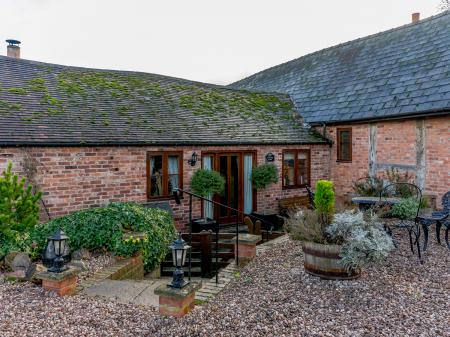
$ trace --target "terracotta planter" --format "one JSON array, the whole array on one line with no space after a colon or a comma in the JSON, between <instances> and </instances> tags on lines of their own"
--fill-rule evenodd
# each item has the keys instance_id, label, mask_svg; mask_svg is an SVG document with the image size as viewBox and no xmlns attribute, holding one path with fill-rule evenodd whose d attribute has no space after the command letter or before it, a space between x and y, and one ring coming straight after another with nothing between
<instances>
[{"instance_id":1,"label":"terracotta planter","mask_svg":"<svg viewBox=\"0 0 450 337\"><path fill-rule=\"evenodd\" d=\"M304 255L304 265L306 272L312 275L320 277L324 279L343 280L348 280L358 278L360 275L360 271L353 271L349 273L340 263L340 254L342 246L338 245L328 245L311 242L302 242L302 248Z\"/></svg>"}]
</instances>

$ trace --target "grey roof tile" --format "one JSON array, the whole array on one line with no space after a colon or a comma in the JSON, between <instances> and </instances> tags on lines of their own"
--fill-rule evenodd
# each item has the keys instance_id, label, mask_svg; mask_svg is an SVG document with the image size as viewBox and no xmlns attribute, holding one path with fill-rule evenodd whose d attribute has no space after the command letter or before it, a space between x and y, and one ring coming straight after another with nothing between
<instances>
[{"instance_id":1,"label":"grey roof tile","mask_svg":"<svg viewBox=\"0 0 450 337\"><path fill-rule=\"evenodd\" d=\"M0 56L0 145L14 144L55 145L159 144L166 145L202 144L206 145L286 143L290 144L323 143L324 139L301 125L294 105L288 94L258 93L152 74L79 68L48 64Z\"/></svg>"},{"instance_id":2,"label":"grey roof tile","mask_svg":"<svg viewBox=\"0 0 450 337\"><path fill-rule=\"evenodd\" d=\"M289 93L307 122L341 122L360 119L370 119L426 112L433 110L449 111L448 96L450 90L450 11L423 20L415 24L410 24L322 50L265 70L230 85L231 88L243 88L252 90Z\"/></svg>"}]
</instances>

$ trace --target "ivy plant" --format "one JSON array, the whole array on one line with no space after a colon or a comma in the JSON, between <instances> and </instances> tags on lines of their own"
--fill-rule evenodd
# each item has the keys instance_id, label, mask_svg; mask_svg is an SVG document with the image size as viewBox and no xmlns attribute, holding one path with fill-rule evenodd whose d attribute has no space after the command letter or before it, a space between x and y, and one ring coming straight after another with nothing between
<instances>
[{"instance_id":1,"label":"ivy plant","mask_svg":"<svg viewBox=\"0 0 450 337\"><path fill-rule=\"evenodd\" d=\"M279 179L279 175L277 167L273 164L263 164L256 167L252 170L251 178L253 185L256 189L263 189L273 183L278 183Z\"/></svg>"}]
</instances>

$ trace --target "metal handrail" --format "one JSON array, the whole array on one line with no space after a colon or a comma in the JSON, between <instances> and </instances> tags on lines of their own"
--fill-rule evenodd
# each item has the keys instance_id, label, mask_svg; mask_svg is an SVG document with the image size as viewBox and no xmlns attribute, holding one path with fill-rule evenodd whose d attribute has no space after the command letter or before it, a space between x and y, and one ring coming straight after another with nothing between
<instances>
[{"instance_id":1,"label":"metal handrail","mask_svg":"<svg viewBox=\"0 0 450 337\"><path fill-rule=\"evenodd\" d=\"M189 191L184 190L180 188L174 188L173 193L175 200L177 204L181 204L180 198L178 194L179 191L185 193L189 195L189 236L190 244L192 244L192 196L197 198L234 211L236 212L236 248L235 259L237 266L239 262L238 260L239 254L238 246L239 230L239 223L238 218L239 214L251 217L271 226L271 228L274 228L274 224L268 221L257 216L252 215L244 212L237 209L209 199L196 194ZM218 283L218 233L220 228L217 224L216 239L216 283ZM191 278L191 249L189 252L189 281ZM269 230L267 230L267 236L267 240L269 237Z\"/></svg>"}]
</instances>

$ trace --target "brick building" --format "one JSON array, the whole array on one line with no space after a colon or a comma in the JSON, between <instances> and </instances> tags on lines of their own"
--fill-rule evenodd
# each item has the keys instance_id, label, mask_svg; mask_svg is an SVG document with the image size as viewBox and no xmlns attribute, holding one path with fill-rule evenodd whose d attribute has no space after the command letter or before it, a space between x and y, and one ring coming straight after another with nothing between
<instances>
[{"instance_id":1,"label":"brick building","mask_svg":"<svg viewBox=\"0 0 450 337\"><path fill-rule=\"evenodd\" d=\"M345 43L310 54L260 72L233 84L229 87L253 90L285 93L290 94L299 112L306 122L333 140L330 165L331 178L335 183L337 193L343 197L352 192L352 182L367 175L381 175L384 170L392 168L411 173L424 192L439 198L450 188L450 13L449 11L420 21L417 14L413 15L413 22L407 25Z\"/></svg>"},{"instance_id":2,"label":"brick building","mask_svg":"<svg viewBox=\"0 0 450 337\"><path fill-rule=\"evenodd\" d=\"M103 205L111 201L135 201L145 203L167 202L172 206L177 224L182 225L188 221L188 199L184 199L181 205L176 205L172 197L172 188L179 187L189 190L189 181L194 171L201 167L219 171L227 180L226 190L223 196L215 196L217 200L247 212L277 212L277 198L305 195L305 184L314 184L317 179L329 177L330 146L327 139L304 127L301 119L288 95L250 92L151 74L87 69L48 64L19 59L17 53L8 57L0 56L0 169L4 169L9 161L13 162L15 170L25 176L44 193L43 200L51 217L60 216L79 209ZM279 169L281 181L262 191L254 190L249 179L252 167L264 163L270 156ZM222 222L235 221L230 211L203 205L197 199L194 203L194 217L214 216ZM198 159L194 164L194 152Z\"/></svg>"}]
</instances>

